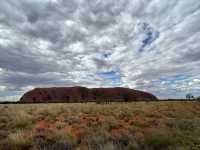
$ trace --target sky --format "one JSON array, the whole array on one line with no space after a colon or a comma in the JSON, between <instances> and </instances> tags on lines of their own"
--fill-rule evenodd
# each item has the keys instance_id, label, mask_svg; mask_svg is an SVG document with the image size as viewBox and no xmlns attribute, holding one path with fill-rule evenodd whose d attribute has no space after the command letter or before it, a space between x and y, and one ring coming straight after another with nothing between
<instances>
[{"instance_id":1,"label":"sky","mask_svg":"<svg viewBox=\"0 0 200 150\"><path fill-rule=\"evenodd\" d=\"M7 100L17 100L23 93L36 87L69 86L106 87L126 87L146 91L152 93L160 98L183 98L187 93L191 93L195 96L200 96L200 7L200 0L90 0L2 0L0 7L0 101Z\"/></svg>"}]
</instances>

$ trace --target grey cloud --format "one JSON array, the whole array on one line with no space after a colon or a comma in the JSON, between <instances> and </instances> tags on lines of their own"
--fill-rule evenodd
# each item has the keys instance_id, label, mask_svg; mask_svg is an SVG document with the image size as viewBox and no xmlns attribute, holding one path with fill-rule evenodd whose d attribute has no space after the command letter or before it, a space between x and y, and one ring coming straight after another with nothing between
<instances>
[{"instance_id":1,"label":"grey cloud","mask_svg":"<svg viewBox=\"0 0 200 150\"><path fill-rule=\"evenodd\" d=\"M101 1L97 0L59 0L55 1L49 0L9 0L1 2L0 10L0 83L5 90L3 95L17 91L23 92L29 87L46 86L83 85L92 87L99 86L113 86L112 81L98 76L99 72L108 72L115 69L121 76L121 86L130 87L149 91L161 97L180 97L189 91L198 94L197 89L200 86L192 81L200 79L198 66L200 65L199 42L199 24L200 2L197 0L183 1L139 0L105 0ZM179 75L185 75L187 79L180 81L175 81L170 85L160 81L163 77L170 78ZM151 32L142 29L141 23L147 23L151 28ZM187 85L193 83L193 87ZM156 33L160 34L157 37Z\"/></svg>"},{"instance_id":2,"label":"grey cloud","mask_svg":"<svg viewBox=\"0 0 200 150\"><path fill-rule=\"evenodd\" d=\"M18 43L13 46L7 47L2 47L0 46L1 51L0 60L0 67L6 69L14 71L18 71L30 73L37 73L51 71L59 70L59 69L56 64L56 60L52 61L44 60L48 58L43 56L41 60L41 56L39 54L35 54L33 53L33 49L28 49L30 48L26 46L22 44L22 45Z\"/></svg>"},{"instance_id":3,"label":"grey cloud","mask_svg":"<svg viewBox=\"0 0 200 150\"><path fill-rule=\"evenodd\" d=\"M60 26L59 28L60 24L56 22L49 22L45 21L47 22L37 22L37 23L33 25L29 24L24 25L26 26L21 26L22 33L27 34L31 39L31 37L36 38L43 38L41 39L52 41L50 42L55 43L60 40L61 40L63 35L61 34L63 34L61 29Z\"/></svg>"},{"instance_id":4,"label":"grey cloud","mask_svg":"<svg viewBox=\"0 0 200 150\"><path fill-rule=\"evenodd\" d=\"M79 17L86 26L91 26L98 29L101 29L110 25L116 23L116 18L126 7L127 3L124 1L115 1L111 0L105 1L98 1L86 0L86 1L83 6L83 9L80 9L80 15Z\"/></svg>"},{"instance_id":5,"label":"grey cloud","mask_svg":"<svg viewBox=\"0 0 200 150\"><path fill-rule=\"evenodd\" d=\"M179 63L186 63L199 62L200 60L200 52L198 47L196 51L194 51L189 48L188 47L188 51L183 53L182 55L178 55L180 56L174 60L174 62Z\"/></svg>"}]
</instances>

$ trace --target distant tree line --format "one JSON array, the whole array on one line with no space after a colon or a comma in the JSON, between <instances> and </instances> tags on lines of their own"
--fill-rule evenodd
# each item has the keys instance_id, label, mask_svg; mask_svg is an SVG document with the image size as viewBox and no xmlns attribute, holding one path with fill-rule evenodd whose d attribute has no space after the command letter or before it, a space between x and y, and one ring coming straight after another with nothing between
<instances>
[{"instance_id":1,"label":"distant tree line","mask_svg":"<svg viewBox=\"0 0 200 150\"><path fill-rule=\"evenodd\" d=\"M198 97L194 97L191 93L187 93L189 94L186 94L186 99L189 100L193 100L200 101L200 96Z\"/></svg>"}]
</instances>

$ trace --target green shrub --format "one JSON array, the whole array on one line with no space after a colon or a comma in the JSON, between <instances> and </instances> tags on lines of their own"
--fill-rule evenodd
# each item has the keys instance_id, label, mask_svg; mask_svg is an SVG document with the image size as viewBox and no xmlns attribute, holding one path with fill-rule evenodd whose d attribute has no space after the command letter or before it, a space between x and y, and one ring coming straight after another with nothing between
<instances>
[{"instance_id":1,"label":"green shrub","mask_svg":"<svg viewBox=\"0 0 200 150\"><path fill-rule=\"evenodd\" d=\"M109 137L105 129L101 128L89 128L87 132L82 139L81 142L82 143L88 147L88 149L94 150L93 149L97 150L95 149L100 149L106 145L109 140Z\"/></svg>"},{"instance_id":2,"label":"green shrub","mask_svg":"<svg viewBox=\"0 0 200 150\"><path fill-rule=\"evenodd\" d=\"M80 122L80 118L77 116L65 116L65 118L64 122L70 124L79 124Z\"/></svg>"},{"instance_id":3,"label":"green shrub","mask_svg":"<svg viewBox=\"0 0 200 150\"><path fill-rule=\"evenodd\" d=\"M112 138L112 141L114 144L116 148L117 149L122 150L126 149L127 150L134 150L138 149L138 146L136 141L134 137L132 137L134 136L128 133L122 133L121 136L117 137L116 136L113 140Z\"/></svg>"},{"instance_id":4,"label":"green shrub","mask_svg":"<svg viewBox=\"0 0 200 150\"><path fill-rule=\"evenodd\" d=\"M146 148L147 146L147 149L158 150L166 150L170 148L168 147L174 146L176 144L175 140L174 142L172 137L170 137L163 135L159 135L155 134L157 135L152 135L147 137L144 142Z\"/></svg>"},{"instance_id":5,"label":"green shrub","mask_svg":"<svg viewBox=\"0 0 200 150\"><path fill-rule=\"evenodd\" d=\"M28 150L33 146L32 139L25 137L24 132L22 131L18 131L18 132L10 134L7 139L6 139L0 143L0 150L21 150L25 149Z\"/></svg>"},{"instance_id":6,"label":"green shrub","mask_svg":"<svg viewBox=\"0 0 200 150\"><path fill-rule=\"evenodd\" d=\"M194 125L192 121L182 120L178 122L178 125L179 129L184 131L189 130L190 131L194 129L195 128Z\"/></svg>"},{"instance_id":7,"label":"green shrub","mask_svg":"<svg viewBox=\"0 0 200 150\"><path fill-rule=\"evenodd\" d=\"M13 126L17 129L21 129L19 130L24 129L31 128L33 124L33 118L29 115L23 112L19 113L18 112L17 116L14 116L16 117L12 120Z\"/></svg>"},{"instance_id":8,"label":"green shrub","mask_svg":"<svg viewBox=\"0 0 200 150\"><path fill-rule=\"evenodd\" d=\"M68 133L60 133L57 138L56 143L61 143L59 144L63 143L61 144L66 144L72 147L73 146L77 144L77 140L76 137L75 137L72 135Z\"/></svg>"}]
</instances>

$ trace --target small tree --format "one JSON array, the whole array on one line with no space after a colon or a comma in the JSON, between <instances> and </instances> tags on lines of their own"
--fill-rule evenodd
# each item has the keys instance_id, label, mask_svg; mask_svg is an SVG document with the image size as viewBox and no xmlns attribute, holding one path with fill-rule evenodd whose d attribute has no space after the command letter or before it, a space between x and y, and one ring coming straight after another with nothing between
<instances>
[{"instance_id":1,"label":"small tree","mask_svg":"<svg viewBox=\"0 0 200 150\"><path fill-rule=\"evenodd\" d=\"M189 94L186 94L186 98L187 100L191 100L195 98L194 97L191 93L187 93Z\"/></svg>"},{"instance_id":2,"label":"small tree","mask_svg":"<svg viewBox=\"0 0 200 150\"><path fill-rule=\"evenodd\" d=\"M195 99L200 102L200 96Z\"/></svg>"}]
</instances>

